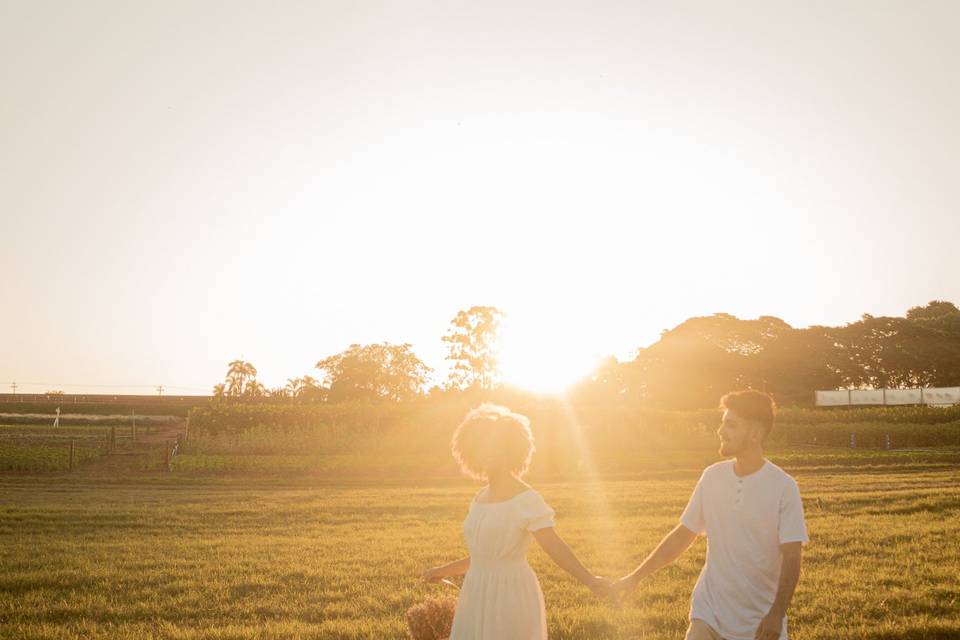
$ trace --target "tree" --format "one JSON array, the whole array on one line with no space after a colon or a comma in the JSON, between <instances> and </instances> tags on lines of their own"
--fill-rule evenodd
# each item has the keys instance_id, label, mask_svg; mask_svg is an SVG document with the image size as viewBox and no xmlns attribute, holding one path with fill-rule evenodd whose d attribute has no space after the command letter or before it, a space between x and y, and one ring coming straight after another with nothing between
<instances>
[{"instance_id":1,"label":"tree","mask_svg":"<svg viewBox=\"0 0 960 640\"><path fill-rule=\"evenodd\" d=\"M303 378L291 378L287 380L287 384L285 388L290 397L297 397L303 389Z\"/></svg>"},{"instance_id":2,"label":"tree","mask_svg":"<svg viewBox=\"0 0 960 640\"><path fill-rule=\"evenodd\" d=\"M923 324L931 324L945 328L952 327L960 329L954 322L960 318L960 309L953 303L946 301L935 300L922 307L914 307L909 309L906 314L906 318L911 321Z\"/></svg>"},{"instance_id":3,"label":"tree","mask_svg":"<svg viewBox=\"0 0 960 640\"><path fill-rule=\"evenodd\" d=\"M465 311L461 310L451 322L451 328L442 339L448 345L449 353L446 359L454 363L449 375L449 386L457 388L478 387L487 391L493 387L498 371L496 347L503 316L502 312L491 306L475 306Z\"/></svg>"},{"instance_id":4,"label":"tree","mask_svg":"<svg viewBox=\"0 0 960 640\"><path fill-rule=\"evenodd\" d=\"M222 382L213 386L213 397L218 400L222 400L225 397L226 393L225 385Z\"/></svg>"},{"instance_id":5,"label":"tree","mask_svg":"<svg viewBox=\"0 0 960 640\"><path fill-rule=\"evenodd\" d=\"M301 377L301 387L298 394L298 398L310 402L322 402L328 400L328 394L329 390L325 387L316 379L308 375Z\"/></svg>"},{"instance_id":6,"label":"tree","mask_svg":"<svg viewBox=\"0 0 960 640\"><path fill-rule=\"evenodd\" d=\"M261 398L267 395L267 390L264 385L255 379L251 379L246 384L243 391L243 396L252 399Z\"/></svg>"},{"instance_id":7,"label":"tree","mask_svg":"<svg viewBox=\"0 0 960 640\"><path fill-rule=\"evenodd\" d=\"M287 384L285 388L288 395L293 398L306 401L325 401L327 398L327 389L320 384L318 380L308 375L298 378L294 378L288 379Z\"/></svg>"},{"instance_id":8,"label":"tree","mask_svg":"<svg viewBox=\"0 0 960 640\"><path fill-rule=\"evenodd\" d=\"M727 314L693 318L664 333L655 345L639 350L634 361L621 365L621 374L629 399L676 409L712 406L722 394L733 389L754 388L772 393L780 403L808 403L816 390L842 387L865 388L897 388L923 386L952 386L960 384L960 310L950 302L934 301L925 306L910 309L904 317L876 317L866 313L859 321L840 327L815 326L796 330L778 318L764 315L756 320L742 320Z\"/></svg>"},{"instance_id":9,"label":"tree","mask_svg":"<svg viewBox=\"0 0 960 640\"><path fill-rule=\"evenodd\" d=\"M590 375L576 382L569 391L569 396L585 404L600 404L609 405L622 402L627 398L626 391L629 385L624 364L619 362L615 356L608 356L599 362Z\"/></svg>"},{"instance_id":10,"label":"tree","mask_svg":"<svg viewBox=\"0 0 960 640\"><path fill-rule=\"evenodd\" d=\"M385 343L366 345L353 344L345 351L317 362L316 368L325 372L325 384L329 387L328 398L331 402L356 399L400 401L410 399L420 394L431 369L412 353L412 344L396 345Z\"/></svg>"},{"instance_id":11,"label":"tree","mask_svg":"<svg viewBox=\"0 0 960 640\"><path fill-rule=\"evenodd\" d=\"M923 307L914 307L907 311L907 320L929 332L921 347L922 355L931 371L931 384L938 386L953 386L960 385L960 309L949 301L932 301Z\"/></svg>"},{"instance_id":12,"label":"tree","mask_svg":"<svg viewBox=\"0 0 960 640\"><path fill-rule=\"evenodd\" d=\"M714 405L724 393L734 389L749 388L766 389L775 383L765 377L762 362L763 354L784 335L793 329L781 319L765 315L755 320L742 320L728 314L720 313L709 316L692 318L671 330L663 332L659 341L647 348L639 350L634 361L626 366L627 391L630 396L664 408L687 409Z\"/></svg>"},{"instance_id":13,"label":"tree","mask_svg":"<svg viewBox=\"0 0 960 640\"><path fill-rule=\"evenodd\" d=\"M257 374L257 370L251 363L238 359L229 363L226 378L226 393L231 396L237 396L244 395L246 385L248 380L254 380Z\"/></svg>"},{"instance_id":14,"label":"tree","mask_svg":"<svg viewBox=\"0 0 960 640\"><path fill-rule=\"evenodd\" d=\"M841 374L844 387L897 388L922 386L951 385L960 378L960 334L955 334L951 340L949 329L945 331L939 327L949 326L949 314L931 317L914 314L913 319L898 317L876 317L866 314L859 321L833 330L835 346L840 356Z\"/></svg>"},{"instance_id":15,"label":"tree","mask_svg":"<svg viewBox=\"0 0 960 640\"><path fill-rule=\"evenodd\" d=\"M835 389L843 384L833 328L821 326L812 327L781 332L776 339L768 343L758 358L757 368L763 381L764 390L775 395L779 403L810 403L816 389Z\"/></svg>"}]
</instances>

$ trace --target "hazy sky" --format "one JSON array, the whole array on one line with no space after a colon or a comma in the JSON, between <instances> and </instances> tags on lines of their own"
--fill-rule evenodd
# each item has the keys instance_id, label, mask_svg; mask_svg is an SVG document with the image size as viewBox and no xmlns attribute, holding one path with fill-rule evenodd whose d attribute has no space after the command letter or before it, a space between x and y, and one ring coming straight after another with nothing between
<instances>
[{"instance_id":1,"label":"hazy sky","mask_svg":"<svg viewBox=\"0 0 960 640\"><path fill-rule=\"evenodd\" d=\"M449 2L132 2L0 1L0 210L3 234L0 334L0 383L19 382L23 391L143 391L164 383L170 392L208 391L237 356L254 362L269 387L311 371L316 361L356 342L409 342L430 366L443 367L443 335L457 310L478 304L494 304L510 314L514 332L509 355L528 380L538 358L559 372L583 367L596 354L626 355L690 316L726 312L743 317L777 315L795 326L852 322L863 313L898 315L933 298L960 302L960 40L960 2Z\"/></svg>"}]
</instances>

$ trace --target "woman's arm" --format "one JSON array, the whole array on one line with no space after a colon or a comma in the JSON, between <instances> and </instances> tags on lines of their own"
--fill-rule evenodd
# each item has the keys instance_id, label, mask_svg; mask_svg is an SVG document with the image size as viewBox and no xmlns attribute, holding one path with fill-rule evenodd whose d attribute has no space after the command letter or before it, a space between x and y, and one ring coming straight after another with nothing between
<instances>
[{"instance_id":1,"label":"woman's arm","mask_svg":"<svg viewBox=\"0 0 960 640\"><path fill-rule=\"evenodd\" d=\"M470 566L470 557L468 556L447 564L437 567L431 568L424 572L423 579L428 582L437 582L446 577L457 576L465 574Z\"/></svg>"},{"instance_id":2,"label":"woman's arm","mask_svg":"<svg viewBox=\"0 0 960 640\"><path fill-rule=\"evenodd\" d=\"M586 569L567 544L551 526L532 532L539 544L555 563L587 587L597 595L603 597L610 595L610 587L613 582L608 579L596 576Z\"/></svg>"}]
</instances>

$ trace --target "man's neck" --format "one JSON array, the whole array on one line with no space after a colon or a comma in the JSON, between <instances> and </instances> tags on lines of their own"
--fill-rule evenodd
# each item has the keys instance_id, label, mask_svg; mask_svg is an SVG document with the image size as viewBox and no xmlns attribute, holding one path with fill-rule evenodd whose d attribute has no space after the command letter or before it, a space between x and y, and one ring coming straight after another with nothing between
<instances>
[{"instance_id":1,"label":"man's neck","mask_svg":"<svg viewBox=\"0 0 960 640\"><path fill-rule=\"evenodd\" d=\"M758 448L742 453L736 456L734 467L735 474L739 476L746 476L756 472L764 465L765 461L762 449Z\"/></svg>"}]
</instances>

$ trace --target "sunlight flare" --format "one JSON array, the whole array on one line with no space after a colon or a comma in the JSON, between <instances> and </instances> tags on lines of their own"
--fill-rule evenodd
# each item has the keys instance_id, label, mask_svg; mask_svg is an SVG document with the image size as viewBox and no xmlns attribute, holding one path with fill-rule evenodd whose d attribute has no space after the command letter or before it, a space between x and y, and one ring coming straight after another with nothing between
<instances>
[{"instance_id":1,"label":"sunlight flare","mask_svg":"<svg viewBox=\"0 0 960 640\"><path fill-rule=\"evenodd\" d=\"M535 393L548 394L561 394L593 372L602 359L599 355L591 351L589 336L578 335L566 327L561 327L549 322L523 322L509 317L501 331L498 354L499 367L503 382Z\"/></svg>"}]
</instances>

